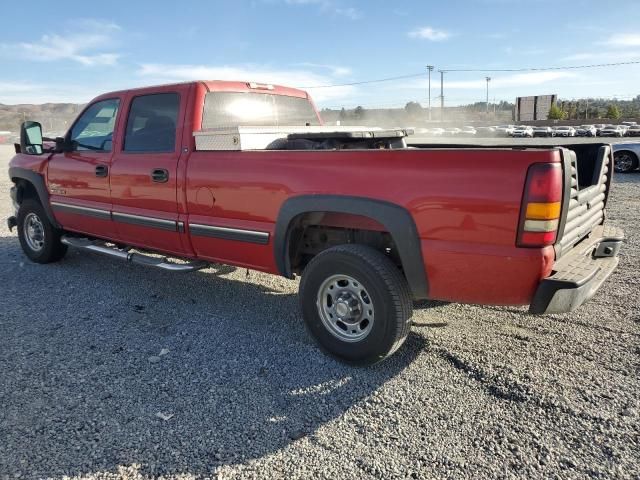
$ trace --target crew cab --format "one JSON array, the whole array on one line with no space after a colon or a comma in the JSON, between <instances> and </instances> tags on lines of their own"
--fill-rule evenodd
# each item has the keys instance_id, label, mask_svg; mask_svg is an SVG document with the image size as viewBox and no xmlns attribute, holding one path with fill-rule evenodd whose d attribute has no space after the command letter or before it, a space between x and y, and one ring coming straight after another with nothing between
<instances>
[{"instance_id":1,"label":"crew cab","mask_svg":"<svg viewBox=\"0 0 640 480\"><path fill-rule=\"evenodd\" d=\"M21 246L28 259L43 264L63 259L68 246L108 255L120 260L180 272L196 271L212 263L223 263L293 278L301 275L299 288L302 316L310 332L324 350L349 363L372 364L389 356L403 344L411 325L413 300L425 299L493 305L528 305L531 314L570 312L594 295L616 266L624 232L605 224L605 210L611 182L612 150L606 143L524 148L407 144L408 130L359 127L326 127L306 92L292 88L247 82L200 81L106 93L89 102L63 138L44 139L39 122L23 122L20 141L9 169L16 214L8 219L9 229L16 227Z\"/></svg>"}]
</instances>

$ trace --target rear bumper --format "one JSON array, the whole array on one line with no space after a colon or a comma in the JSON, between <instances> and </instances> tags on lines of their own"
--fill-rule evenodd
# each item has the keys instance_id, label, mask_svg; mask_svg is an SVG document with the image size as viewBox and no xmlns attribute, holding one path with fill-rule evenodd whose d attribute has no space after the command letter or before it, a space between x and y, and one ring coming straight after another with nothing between
<instances>
[{"instance_id":1,"label":"rear bumper","mask_svg":"<svg viewBox=\"0 0 640 480\"><path fill-rule=\"evenodd\" d=\"M617 266L619 261L617 256L624 239L624 233L621 229L614 227L597 226L589 237L556 262L552 274L541 282L537 289L529 309L530 313L537 314L562 313L573 311L592 297Z\"/></svg>"}]
</instances>

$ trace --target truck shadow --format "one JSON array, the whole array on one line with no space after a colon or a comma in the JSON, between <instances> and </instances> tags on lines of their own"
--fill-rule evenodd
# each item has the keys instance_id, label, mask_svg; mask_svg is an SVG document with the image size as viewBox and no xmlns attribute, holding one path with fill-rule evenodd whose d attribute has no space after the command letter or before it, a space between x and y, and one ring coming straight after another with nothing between
<instances>
[{"instance_id":1,"label":"truck shadow","mask_svg":"<svg viewBox=\"0 0 640 480\"><path fill-rule=\"evenodd\" d=\"M0 431L3 437L0 457L3 473L29 478L73 476L102 472L117 473L120 468L133 465L144 476L187 474L207 477L217 466L234 464L272 454L305 437L314 437L321 426L342 416L348 409L362 405L371 395L404 371L427 346L423 337L412 333L403 349L385 363L367 368L348 367L322 354L306 335L299 313L295 282L251 272L245 281L244 272L226 268L183 276L116 262L102 257L70 250L65 260L53 265L33 265L23 257L15 237L0 237L0 279L6 310L0 313Z\"/></svg>"}]
</instances>

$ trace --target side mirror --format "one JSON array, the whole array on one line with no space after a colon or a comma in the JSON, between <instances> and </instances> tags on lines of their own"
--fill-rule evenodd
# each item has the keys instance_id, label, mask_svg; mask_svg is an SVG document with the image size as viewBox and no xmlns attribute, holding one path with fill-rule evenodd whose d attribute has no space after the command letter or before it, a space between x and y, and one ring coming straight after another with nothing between
<instances>
[{"instance_id":1,"label":"side mirror","mask_svg":"<svg viewBox=\"0 0 640 480\"><path fill-rule=\"evenodd\" d=\"M72 147L72 142L67 140L65 137L55 137L54 142L55 140L54 152L56 153L60 153L69 152L73 150Z\"/></svg>"},{"instance_id":2,"label":"side mirror","mask_svg":"<svg viewBox=\"0 0 640 480\"><path fill-rule=\"evenodd\" d=\"M26 121L22 123L20 131L20 148L22 153L33 155L41 155L43 152L43 146L42 127L40 123L32 121Z\"/></svg>"}]
</instances>

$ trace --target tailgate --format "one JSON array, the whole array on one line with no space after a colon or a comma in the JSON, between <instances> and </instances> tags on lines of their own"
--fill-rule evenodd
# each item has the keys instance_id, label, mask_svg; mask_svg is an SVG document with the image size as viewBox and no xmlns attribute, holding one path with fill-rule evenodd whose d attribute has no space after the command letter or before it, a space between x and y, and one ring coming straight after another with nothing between
<instances>
[{"instance_id":1,"label":"tailgate","mask_svg":"<svg viewBox=\"0 0 640 480\"><path fill-rule=\"evenodd\" d=\"M561 149L565 179L562 210L555 249L556 253L556 260L560 258L588 236L597 226L603 224L605 219L605 208L611 183L611 166L613 162L612 149L610 145L602 144L580 144Z\"/></svg>"},{"instance_id":2,"label":"tailgate","mask_svg":"<svg viewBox=\"0 0 640 480\"><path fill-rule=\"evenodd\" d=\"M594 144L583 144L561 149L565 181L562 208L557 240L554 246L556 254L555 262L550 276L541 280L530 306L530 312L537 314L571 312L592 297L617 266L618 262L617 256L624 238L624 232L617 227L604 225L606 204L611 184L612 149L610 145Z\"/></svg>"}]
</instances>

